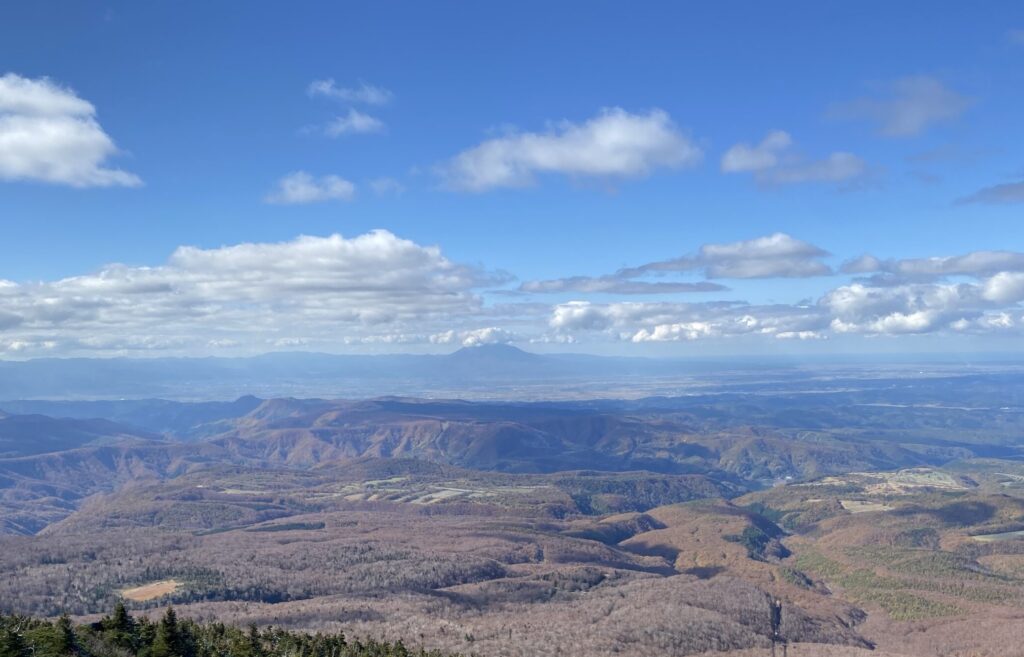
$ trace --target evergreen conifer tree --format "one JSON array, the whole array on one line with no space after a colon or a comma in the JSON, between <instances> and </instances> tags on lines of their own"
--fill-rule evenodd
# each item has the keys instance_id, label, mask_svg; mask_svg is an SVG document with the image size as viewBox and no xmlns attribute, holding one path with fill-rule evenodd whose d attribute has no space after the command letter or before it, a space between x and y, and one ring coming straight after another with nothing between
<instances>
[{"instance_id":1,"label":"evergreen conifer tree","mask_svg":"<svg viewBox=\"0 0 1024 657\"><path fill-rule=\"evenodd\" d=\"M151 657L183 657L181 650L182 644L179 625L173 607L168 607L157 628L156 634L152 644L150 653Z\"/></svg>"},{"instance_id":2,"label":"evergreen conifer tree","mask_svg":"<svg viewBox=\"0 0 1024 657\"><path fill-rule=\"evenodd\" d=\"M28 657L31 653L24 639L18 631L12 627L0 628L0 657Z\"/></svg>"}]
</instances>

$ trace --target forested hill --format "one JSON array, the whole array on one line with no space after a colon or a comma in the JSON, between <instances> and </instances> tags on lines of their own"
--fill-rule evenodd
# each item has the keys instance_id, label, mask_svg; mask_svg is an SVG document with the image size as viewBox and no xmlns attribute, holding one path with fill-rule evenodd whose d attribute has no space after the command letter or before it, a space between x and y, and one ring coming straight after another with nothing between
<instances>
[{"instance_id":1,"label":"forested hill","mask_svg":"<svg viewBox=\"0 0 1024 657\"><path fill-rule=\"evenodd\" d=\"M219 623L200 623L179 619L170 607L158 622L130 616L119 603L112 614L93 624L75 626L66 615L53 622L15 616L0 616L0 657L178 657L452 657L441 653L409 649L400 641L394 643L372 640L360 641L347 638L344 634L311 634L292 632L269 627L261 630L254 625L245 630Z\"/></svg>"}]
</instances>

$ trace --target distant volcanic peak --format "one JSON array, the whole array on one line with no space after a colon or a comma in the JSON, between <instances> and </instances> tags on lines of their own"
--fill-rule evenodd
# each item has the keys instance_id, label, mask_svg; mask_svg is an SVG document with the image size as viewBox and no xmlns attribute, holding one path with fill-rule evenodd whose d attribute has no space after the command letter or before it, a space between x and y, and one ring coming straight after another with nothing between
<instances>
[{"instance_id":1,"label":"distant volcanic peak","mask_svg":"<svg viewBox=\"0 0 1024 657\"><path fill-rule=\"evenodd\" d=\"M250 394L239 397L233 402L238 405L246 405L251 404L257 406L265 400Z\"/></svg>"},{"instance_id":2,"label":"distant volcanic peak","mask_svg":"<svg viewBox=\"0 0 1024 657\"><path fill-rule=\"evenodd\" d=\"M515 346L504 344L483 344L463 347L449 355L448 358L462 360L506 360L518 362L536 362L544 359L540 355L525 351Z\"/></svg>"}]
</instances>

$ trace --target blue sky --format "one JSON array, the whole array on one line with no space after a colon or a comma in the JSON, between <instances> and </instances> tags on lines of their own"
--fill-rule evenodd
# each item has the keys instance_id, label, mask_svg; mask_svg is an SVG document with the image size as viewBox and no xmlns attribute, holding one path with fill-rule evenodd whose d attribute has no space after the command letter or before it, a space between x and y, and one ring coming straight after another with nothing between
<instances>
[{"instance_id":1,"label":"blue sky","mask_svg":"<svg viewBox=\"0 0 1024 657\"><path fill-rule=\"evenodd\" d=\"M289 347L336 351L449 350L461 344L506 340L534 349L640 353L745 353L766 351L1019 350L1024 292L1023 194L1024 6L990 2L982 13L963 3L585 3L261 3L242 10L229 3L34 3L6 8L0 34L0 214L0 356L248 353ZM874 262L842 266L867 253Z\"/></svg>"}]
</instances>

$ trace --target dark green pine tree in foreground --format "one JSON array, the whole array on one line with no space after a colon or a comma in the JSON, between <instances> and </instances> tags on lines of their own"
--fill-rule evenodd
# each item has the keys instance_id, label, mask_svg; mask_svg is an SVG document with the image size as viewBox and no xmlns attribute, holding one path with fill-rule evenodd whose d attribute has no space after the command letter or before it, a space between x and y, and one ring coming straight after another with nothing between
<instances>
[{"instance_id":1,"label":"dark green pine tree in foreground","mask_svg":"<svg viewBox=\"0 0 1024 657\"><path fill-rule=\"evenodd\" d=\"M168 607L164 616L158 623L156 634L149 651L149 657L185 657L183 649L183 642L176 615L172 607Z\"/></svg>"},{"instance_id":2,"label":"dark green pine tree in foreground","mask_svg":"<svg viewBox=\"0 0 1024 657\"><path fill-rule=\"evenodd\" d=\"M29 657L31 652L22 635L17 631L13 629L2 628L0 631L0 657Z\"/></svg>"},{"instance_id":3,"label":"dark green pine tree in foreground","mask_svg":"<svg viewBox=\"0 0 1024 657\"><path fill-rule=\"evenodd\" d=\"M310 634L252 626L245 630L218 623L202 624L180 619L171 607L156 624L143 617L135 620L119 602L111 615L94 624L75 626L66 615L52 621L0 615L0 657L360 657L449 657L436 652L411 651L401 642L349 641L344 634Z\"/></svg>"}]
</instances>

